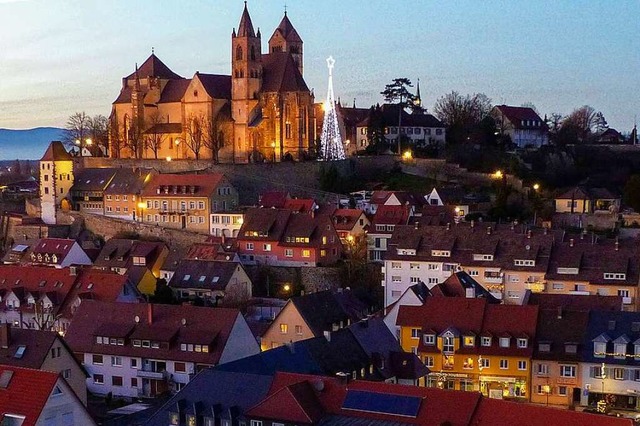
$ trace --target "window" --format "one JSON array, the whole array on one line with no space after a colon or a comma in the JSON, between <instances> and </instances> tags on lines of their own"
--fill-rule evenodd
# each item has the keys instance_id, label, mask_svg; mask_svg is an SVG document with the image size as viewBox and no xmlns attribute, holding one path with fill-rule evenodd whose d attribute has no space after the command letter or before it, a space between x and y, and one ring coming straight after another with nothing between
<instances>
[{"instance_id":1,"label":"window","mask_svg":"<svg viewBox=\"0 0 640 426\"><path fill-rule=\"evenodd\" d=\"M435 335L433 334L425 334L423 337L424 344L427 345L435 345L436 341Z\"/></svg>"},{"instance_id":2,"label":"window","mask_svg":"<svg viewBox=\"0 0 640 426\"><path fill-rule=\"evenodd\" d=\"M71 369L66 369L62 371L63 378L68 380L69 379L71 378Z\"/></svg>"},{"instance_id":3,"label":"window","mask_svg":"<svg viewBox=\"0 0 640 426\"><path fill-rule=\"evenodd\" d=\"M174 362L174 371L178 373L185 373L186 371L186 363L182 362Z\"/></svg>"},{"instance_id":4,"label":"window","mask_svg":"<svg viewBox=\"0 0 640 426\"><path fill-rule=\"evenodd\" d=\"M544 364L540 363L538 364L536 364L536 375L543 376L547 376L549 372L549 368L548 364Z\"/></svg>"},{"instance_id":5,"label":"window","mask_svg":"<svg viewBox=\"0 0 640 426\"><path fill-rule=\"evenodd\" d=\"M567 386L559 386L558 389L558 395L563 396L567 396Z\"/></svg>"},{"instance_id":6,"label":"window","mask_svg":"<svg viewBox=\"0 0 640 426\"><path fill-rule=\"evenodd\" d=\"M293 257L294 251L293 253L293 249L285 249L285 257Z\"/></svg>"},{"instance_id":7,"label":"window","mask_svg":"<svg viewBox=\"0 0 640 426\"><path fill-rule=\"evenodd\" d=\"M508 366L509 363L507 359L501 359L500 362L500 369L506 369L510 368Z\"/></svg>"},{"instance_id":8,"label":"window","mask_svg":"<svg viewBox=\"0 0 640 426\"><path fill-rule=\"evenodd\" d=\"M131 358L130 361L130 367L133 368L138 368L138 359L136 358Z\"/></svg>"},{"instance_id":9,"label":"window","mask_svg":"<svg viewBox=\"0 0 640 426\"><path fill-rule=\"evenodd\" d=\"M288 332L288 325L283 323L281 323L280 326L280 330L281 334L287 334Z\"/></svg>"},{"instance_id":10,"label":"window","mask_svg":"<svg viewBox=\"0 0 640 426\"><path fill-rule=\"evenodd\" d=\"M400 269L402 268L402 264L399 262L392 262L391 267L393 269Z\"/></svg>"},{"instance_id":11,"label":"window","mask_svg":"<svg viewBox=\"0 0 640 426\"><path fill-rule=\"evenodd\" d=\"M412 328L411 331L411 337L414 339L420 338L419 337L421 329L419 328Z\"/></svg>"},{"instance_id":12,"label":"window","mask_svg":"<svg viewBox=\"0 0 640 426\"><path fill-rule=\"evenodd\" d=\"M402 277L400 276L392 276L392 282L395 283L401 283L402 281Z\"/></svg>"},{"instance_id":13,"label":"window","mask_svg":"<svg viewBox=\"0 0 640 426\"><path fill-rule=\"evenodd\" d=\"M420 264L416 263L410 263L410 270L420 270Z\"/></svg>"},{"instance_id":14,"label":"window","mask_svg":"<svg viewBox=\"0 0 640 426\"><path fill-rule=\"evenodd\" d=\"M104 376L101 374L94 374L93 376L93 380L94 384L104 384Z\"/></svg>"},{"instance_id":15,"label":"window","mask_svg":"<svg viewBox=\"0 0 640 426\"><path fill-rule=\"evenodd\" d=\"M261 421L255 420L251 420L251 426L263 426L263 422Z\"/></svg>"},{"instance_id":16,"label":"window","mask_svg":"<svg viewBox=\"0 0 640 426\"><path fill-rule=\"evenodd\" d=\"M560 376L562 377L566 377L575 378L576 376L576 366L574 365L561 365L560 368Z\"/></svg>"},{"instance_id":17,"label":"window","mask_svg":"<svg viewBox=\"0 0 640 426\"><path fill-rule=\"evenodd\" d=\"M616 380L625 380L625 369L621 368L614 368L613 371L613 378Z\"/></svg>"},{"instance_id":18,"label":"window","mask_svg":"<svg viewBox=\"0 0 640 426\"><path fill-rule=\"evenodd\" d=\"M492 338L488 336L485 336L481 337L481 346L486 347L487 347L491 346Z\"/></svg>"},{"instance_id":19,"label":"window","mask_svg":"<svg viewBox=\"0 0 640 426\"><path fill-rule=\"evenodd\" d=\"M303 249L302 252L302 257L307 258L311 257L310 256L310 250L306 249Z\"/></svg>"},{"instance_id":20,"label":"window","mask_svg":"<svg viewBox=\"0 0 640 426\"><path fill-rule=\"evenodd\" d=\"M518 370L526 370L527 368L527 361L521 360L519 361L518 362Z\"/></svg>"},{"instance_id":21,"label":"window","mask_svg":"<svg viewBox=\"0 0 640 426\"><path fill-rule=\"evenodd\" d=\"M420 282L420 281L419 277L410 277L410 283L412 284L416 284Z\"/></svg>"},{"instance_id":22,"label":"window","mask_svg":"<svg viewBox=\"0 0 640 426\"><path fill-rule=\"evenodd\" d=\"M118 356L112 356L111 359L111 365L115 367L122 367L122 358Z\"/></svg>"},{"instance_id":23,"label":"window","mask_svg":"<svg viewBox=\"0 0 640 426\"><path fill-rule=\"evenodd\" d=\"M466 369L473 369L474 367L474 362L473 358L469 357L463 360L463 368Z\"/></svg>"},{"instance_id":24,"label":"window","mask_svg":"<svg viewBox=\"0 0 640 426\"><path fill-rule=\"evenodd\" d=\"M97 365L102 365L103 363L103 356L94 354L93 356L92 354L92 364Z\"/></svg>"},{"instance_id":25,"label":"window","mask_svg":"<svg viewBox=\"0 0 640 426\"><path fill-rule=\"evenodd\" d=\"M112 386L119 386L119 387L123 386L123 377L121 376L112 376Z\"/></svg>"},{"instance_id":26,"label":"window","mask_svg":"<svg viewBox=\"0 0 640 426\"><path fill-rule=\"evenodd\" d=\"M624 273L604 273L604 279L609 280L625 280L626 278L626 274Z\"/></svg>"},{"instance_id":27,"label":"window","mask_svg":"<svg viewBox=\"0 0 640 426\"><path fill-rule=\"evenodd\" d=\"M246 243L246 249L249 250L254 250L254 244L252 243Z\"/></svg>"},{"instance_id":28,"label":"window","mask_svg":"<svg viewBox=\"0 0 640 426\"><path fill-rule=\"evenodd\" d=\"M500 337L499 340L499 346L503 348L508 348L510 345L510 338L508 337Z\"/></svg>"},{"instance_id":29,"label":"window","mask_svg":"<svg viewBox=\"0 0 640 426\"><path fill-rule=\"evenodd\" d=\"M479 367L483 369L485 368L489 368L490 366L490 360L487 358L479 358Z\"/></svg>"},{"instance_id":30,"label":"window","mask_svg":"<svg viewBox=\"0 0 640 426\"><path fill-rule=\"evenodd\" d=\"M518 338L517 341L517 347L520 348L527 348L528 346L528 339L524 338Z\"/></svg>"},{"instance_id":31,"label":"window","mask_svg":"<svg viewBox=\"0 0 640 426\"><path fill-rule=\"evenodd\" d=\"M453 352L454 350L454 337L451 335L445 335L443 338L443 352L447 353L448 352Z\"/></svg>"},{"instance_id":32,"label":"window","mask_svg":"<svg viewBox=\"0 0 640 426\"><path fill-rule=\"evenodd\" d=\"M475 346L475 337L473 336L464 336L463 339L463 343L465 347L471 347Z\"/></svg>"},{"instance_id":33,"label":"window","mask_svg":"<svg viewBox=\"0 0 640 426\"><path fill-rule=\"evenodd\" d=\"M295 327L295 331L296 335L302 335L302 326L300 325L296 325Z\"/></svg>"},{"instance_id":34,"label":"window","mask_svg":"<svg viewBox=\"0 0 640 426\"><path fill-rule=\"evenodd\" d=\"M604 342L594 342L594 356L597 357L605 357L606 351L606 343Z\"/></svg>"},{"instance_id":35,"label":"window","mask_svg":"<svg viewBox=\"0 0 640 426\"><path fill-rule=\"evenodd\" d=\"M424 363L426 367L433 367L434 365L434 357L432 356L425 356ZM638 371L640 371L639 369Z\"/></svg>"},{"instance_id":36,"label":"window","mask_svg":"<svg viewBox=\"0 0 640 426\"><path fill-rule=\"evenodd\" d=\"M539 343L539 349L538 347L539 352L550 352L550 343Z\"/></svg>"}]
</instances>

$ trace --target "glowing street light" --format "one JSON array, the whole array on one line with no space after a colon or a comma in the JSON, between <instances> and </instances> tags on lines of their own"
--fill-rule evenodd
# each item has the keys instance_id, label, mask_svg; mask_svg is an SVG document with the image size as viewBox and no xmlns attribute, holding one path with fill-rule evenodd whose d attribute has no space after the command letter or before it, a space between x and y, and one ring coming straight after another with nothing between
<instances>
[{"instance_id":1,"label":"glowing street light","mask_svg":"<svg viewBox=\"0 0 640 426\"><path fill-rule=\"evenodd\" d=\"M285 292L289 292L291 288L289 284L285 284L283 287L283 289Z\"/></svg>"},{"instance_id":2,"label":"glowing street light","mask_svg":"<svg viewBox=\"0 0 640 426\"><path fill-rule=\"evenodd\" d=\"M167 162L171 162L172 161L172 157L171 156L167 156L166 159Z\"/></svg>"},{"instance_id":3,"label":"glowing street light","mask_svg":"<svg viewBox=\"0 0 640 426\"><path fill-rule=\"evenodd\" d=\"M92 139L89 138L85 141L87 146L88 144L89 146L92 145L93 142Z\"/></svg>"},{"instance_id":4,"label":"glowing street light","mask_svg":"<svg viewBox=\"0 0 640 426\"><path fill-rule=\"evenodd\" d=\"M537 191L540 189L540 185L537 183L536 182L533 186L533 188L536 192Z\"/></svg>"},{"instance_id":5,"label":"glowing street light","mask_svg":"<svg viewBox=\"0 0 640 426\"><path fill-rule=\"evenodd\" d=\"M499 179L503 177L504 176L502 171L501 170L497 170L494 174L494 177L497 179Z\"/></svg>"},{"instance_id":6,"label":"glowing street light","mask_svg":"<svg viewBox=\"0 0 640 426\"><path fill-rule=\"evenodd\" d=\"M412 152L409 150L408 150L403 153L403 159L408 161L412 159Z\"/></svg>"}]
</instances>

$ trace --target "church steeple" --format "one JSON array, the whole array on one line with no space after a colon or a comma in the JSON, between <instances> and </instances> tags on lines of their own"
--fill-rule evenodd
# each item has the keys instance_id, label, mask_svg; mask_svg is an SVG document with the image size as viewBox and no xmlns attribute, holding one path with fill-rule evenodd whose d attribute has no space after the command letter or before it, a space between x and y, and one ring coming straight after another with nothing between
<instances>
[{"instance_id":1,"label":"church steeple","mask_svg":"<svg viewBox=\"0 0 640 426\"><path fill-rule=\"evenodd\" d=\"M286 9L284 15L278 27L277 27L269 41L269 52L287 52L291 54L301 74L303 73L303 41L292 24L288 17Z\"/></svg>"},{"instance_id":2,"label":"church steeple","mask_svg":"<svg viewBox=\"0 0 640 426\"><path fill-rule=\"evenodd\" d=\"M243 14L242 15L238 29L237 36L240 37L256 37L250 15L249 14L247 5L247 1L245 1Z\"/></svg>"}]
</instances>

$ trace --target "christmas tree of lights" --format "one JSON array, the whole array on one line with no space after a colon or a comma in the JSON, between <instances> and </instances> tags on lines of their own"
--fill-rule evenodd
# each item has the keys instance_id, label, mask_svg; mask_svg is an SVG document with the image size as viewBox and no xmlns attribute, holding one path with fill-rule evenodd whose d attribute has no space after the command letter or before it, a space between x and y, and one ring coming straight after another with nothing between
<instances>
[{"instance_id":1,"label":"christmas tree of lights","mask_svg":"<svg viewBox=\"0 0 640 426\"><path fill-rule=\"evenodd\" d=\"M324 117L321 141L321 155L320 160L327 161L341 160L345 159L345 154L342 139L340 132L335 104L332 77L332 73L335 63L334 57L328 57L327 62L329 70L329 78L327 98L324 104Z\"/></svg>"}]
</instances>

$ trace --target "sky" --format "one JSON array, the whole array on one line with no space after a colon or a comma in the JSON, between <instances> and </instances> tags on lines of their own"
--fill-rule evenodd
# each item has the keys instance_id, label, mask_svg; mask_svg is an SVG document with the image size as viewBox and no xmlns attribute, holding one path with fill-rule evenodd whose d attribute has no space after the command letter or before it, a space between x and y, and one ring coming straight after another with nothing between
<instances>
[{"instance_id":1,"label":"sky","mask_svg":"<svg viewBox=\"0 0 640 426\"><path fill-rule=\"evenodd\" d=\"M450 92L487 94L495 104L521 105L531 101L541 114L566 113L586 103L603 112L610 125L621 131L629 131L640 112L640 0L554 0L507 0L503 1L453 0L288 0L288 15L304 42L305 79L319 102L326 96L328 76L325 59L331 54L336 60L334 72L334 93L346 104L367 107L382 100L380 93L393 78L409 77L415 84L419 78L423 102L430 110L438 98ZM121 80L148 57L152 51L175 72L190 79L195 72L230 74L230 34L239 23L244 1L238 0L0 0L0 128L22 129L43 126L62 126L73 112L108 115L121 87ZM283 15L285 0L249 0L248 5L254 26L262 30L263 51Z\"/></svg>"}]
</instances>

